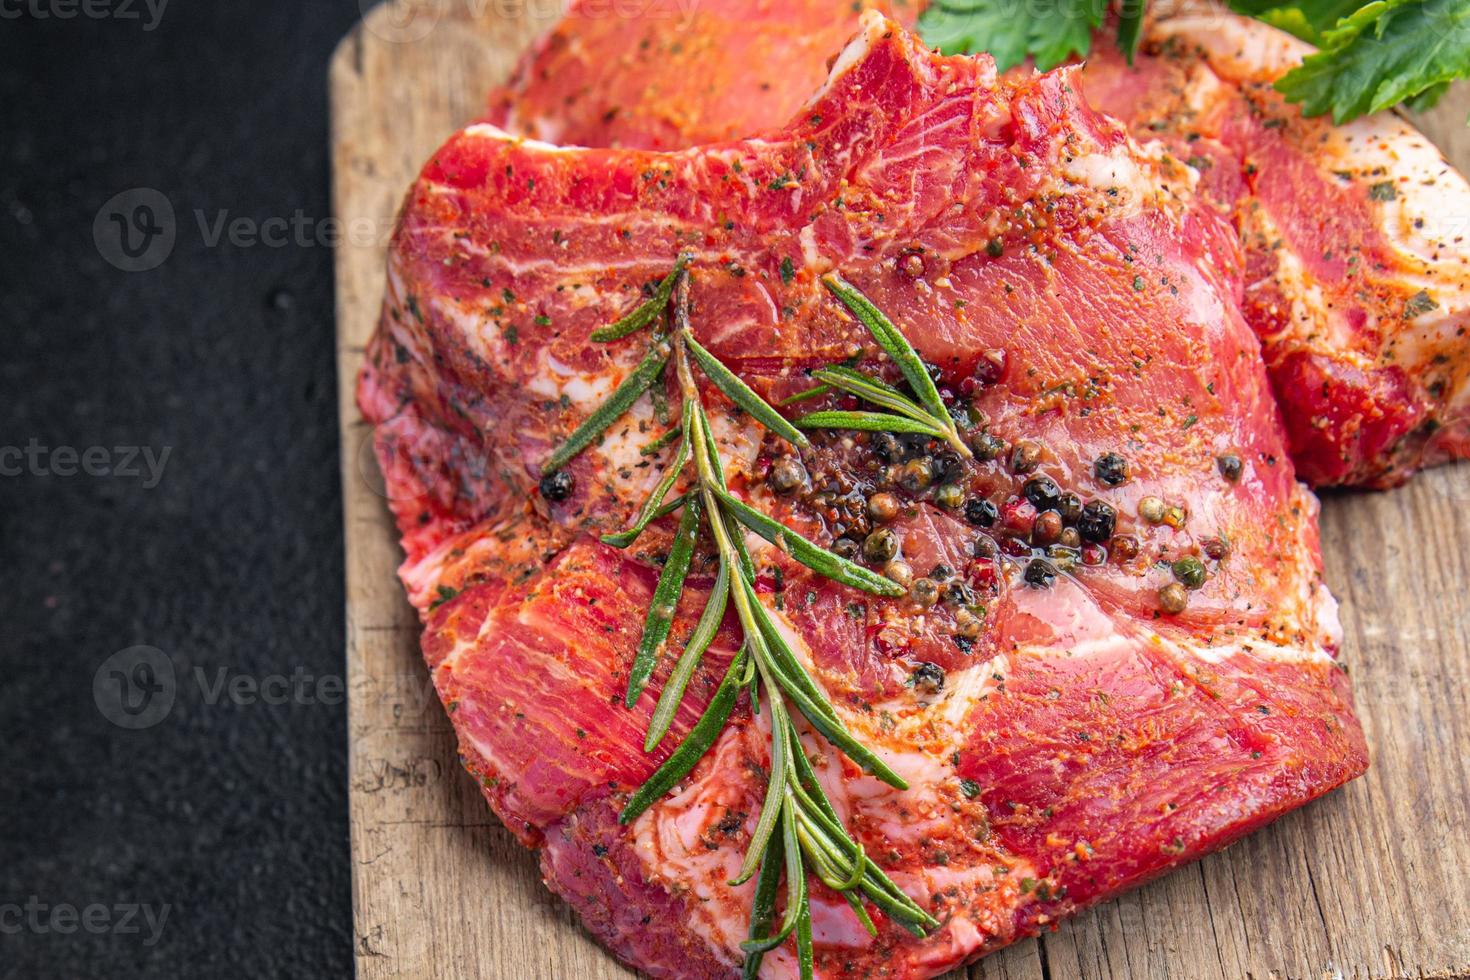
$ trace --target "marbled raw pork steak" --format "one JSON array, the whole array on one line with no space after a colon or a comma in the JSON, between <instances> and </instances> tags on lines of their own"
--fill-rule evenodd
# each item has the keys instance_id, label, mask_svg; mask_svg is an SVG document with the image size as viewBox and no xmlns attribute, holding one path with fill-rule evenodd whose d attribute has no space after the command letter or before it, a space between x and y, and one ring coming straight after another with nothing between
<instances>
[{"instance_id":1,"label":"marbled raw pork steak","mask_svg":"<svg viewBox=\"0 0 1470 980\"><path fill-rule=\"evenodd\" d=\"M729 886L760 809L771 713L740 701L714 748L675 790L626 827L617 812L704 707L741 640L732 617L715 640L662 749L646 755L641 743L668 660L632 711L620 703L670 528L620 552L598 538L625 525L661 469L642 450L668 427L658 386L569 467L553 501L537 490L548 455L635 365L637 342L589 343L589 333L626 313L681 252L691 254L692 323L699 341L772 402L809 386L803 370L851 358L879 366L875 344L817 278L836 269L890 314L934 369L976 452L968 461L931 443L864 433L817 433L798 461L712 387L703 392L734 492L828 547L889 530L916 584L905 598L883 600L818 577L752 536L761 599L850 728L910 784L890 789L807 732L806 751L845 824L897 883L941 923L922 940L875 913L880 932L870 938L842 900L812 879L818 976L931 977L1221 846L1362 773L1368 757L1342 669L1335 604L1321 581L1314 497L1296 481L1255 339L1239 313L1243 262L1233 229L1189 190L1195 174L1165 165L1078 98L1074 68L1021 79L998 78L988 58L935 57L898 25L870 13L822 90L788 128L767 138L670 153L554 147L474 124L443 145L409 193L390 252L387 300L359 387L407 554L400 573L424 621L423 650L460 740L463 761L498 816L540 856L545 880L617 956L659 978L737 975L753 885ZM701 544L673 631L687 636L711 580ZM794 976L795 958L786 947L765 956L762 976Z\"/></svg>"},{"instance_id":2,"label":"marbled raw pork steak","mask_svg":"<svg viewBox=\"0 0 1470 980\"><path fill-rule=\"evenodd\" d=\"M1300 474L1314 484L1395 485L1423 467L1470 455L1470 186L1430 142L1391 110L1335 127L1327 117L1306 119L1271 86L1313 49L1303 42L1255 20L1203 7L1153 24L1144 53L1131 70L1111 42L1097 45L1085 71L1084 90L1092 104L1173 148L1176 159L1198 171L1207 194L1232 217L1247 251L1245 315L1258 334L1288 429L1289 443Z\"/></svg>"},{"instance_id":3,"label":"marbled raw pork steak","mask_svg":"<svg viewBox=\"0 0 1470 980\"><path fill-rule=\"evenodd\" d=\"M1270 86L1312 49L1281 31L1215 7L1196 3L1151 22L1143 50L1130 71L1109 37L1098 37L1082 77L1088 100L1127 123L1140 141L1163 140L1171 146L1177 165L1199 168L1202 185L1241 233L1247 254L1245 316L1261 338L1299 474L1313 484L1394 485L1426 466L1470 454L1470 186L1412 126L1390 111L1339 127L1323 119L1305 119ZM490 121L519 132L581 145L674 148L760 132L786 121L798 92L815 87L826 72L811 43L843 36L856 20L844 0L715 0L686 17L650 15L613 21L596 16L597 4L577 4L491 100ZM782 81L767 85L772 65L782 65ZM897 8L911 18L920 4Z\"/></svg>"}]
</instances>

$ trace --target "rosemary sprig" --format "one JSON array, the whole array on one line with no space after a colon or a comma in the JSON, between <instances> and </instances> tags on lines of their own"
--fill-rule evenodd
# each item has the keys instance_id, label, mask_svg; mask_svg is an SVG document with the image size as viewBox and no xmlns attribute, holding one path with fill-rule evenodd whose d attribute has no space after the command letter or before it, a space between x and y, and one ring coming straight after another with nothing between
<instances>
[{"instance_id":1,"label":"rosemary sprig","mask_svg":"<svg viewBox=\"0 0 1470 980\"><path fill-rule=\"evenodd\" d=\"M862 768L895 788L906 788L904 780L855 737L792 650L757 593L755 571L741 529L750 530L822 576L883 597L903 594L901 586L824 548L735 497L729 489L710 421L694 378L695 366L745 414L798 449L809 447L808 438L696 341L689 322L688 276L683 255L650 300L619 322L594 334L600 340L625 336L654 322L673 300L670 333L656 333L642 362L549 459L547 472L562 466L609 427L672 363L682 402L677 451L628 530L602 538L609 544L627 548L658 518L682 509L674 540L655 589L630 674L624 703L631 708L642 694L666 646L701 528L709 528L720 565L703 611L657 700L644 745L649 752L666 737L687 686L732 605L744 640L700 718L656 772L630 796L618 819L629 823L682 780L716 742L742 689L749 692L752 710L770 712L771 760L763 804L734 885L759 874L744 965L745 977L755 977L764 954L794 937L801 977L812 977L813 955L807 869L844 897L863 926L876 935L865 899L918 936L938 923L867 858L860 843L848 834L815 777L797 732L795 715ZM839 279L827 284L866 325L899 366L923 405L876 379L840 365L813 373L823 386L850 392L894 413L814 413L797 422L805 428L864 414L891 431L918 431L949 439L954 428L916 353L866 298ZM786 883L785 909L776 923L775 897L782 877ZM671 501L664 500L693 463L686 489Z\"/></svg>"},{"instance_id":2,"label":"rosemary sprig","mask_svg":"<svg viewBox=\"0 0 1470 980\"><path fill-rule=\"evenodd\" d=\"M621 417L652 384L661 371L669 353L668 341L658 335L642 360L614 391L573 433L547 460L543 468L545 473L553 473L561 469L573 458L601 435L617 418Z\"/></svg>"},{"instance_id":3,"label":"rosemary sprig","mask_svg":"<svg viewBox=\"0 0 1470 980\"><path fill-rule=\"evenodd\" d=\"M972 452L959 435L956 424L945 407L921 358L890 319L859 290L833 271L823 277L823 283L869 331L876 341L894 362L917 397L920 405L915 405L895 389L853 370L842 376L844 383L839 383L838 367L820 369L830 375L820 379L835 387L850 390L866 400L895 409L912 418L919 418L897 404L904 403L923 413L941 432L940 438L948 443L964 458L971 458ZM869 393L853 389L858 387L865 388Z\"/></svg>"},{"instance_id":4,"label":"rosemary sprig","mask_svg":"<svg viewBox=\"0 0 1470 980\"><path fill-rule=\"evenodd\" d=\"M673 269L661 280L652 297L637 307L628 315L608 326L591 332L590 339L596 342L608 342L625 337L646 327L663 313L669 302L676 279L688 263L690 257L687 253L678 255Z\"/></svg>"}]
</instances>

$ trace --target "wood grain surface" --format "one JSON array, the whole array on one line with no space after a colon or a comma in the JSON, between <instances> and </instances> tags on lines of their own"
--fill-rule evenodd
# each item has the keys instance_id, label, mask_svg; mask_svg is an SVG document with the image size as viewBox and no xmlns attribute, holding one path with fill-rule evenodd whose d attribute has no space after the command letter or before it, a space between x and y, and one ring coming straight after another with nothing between
<instances>
[{"instance_id":1,"label":"wood grain surface","mask_svg":"<svg viewBox=\"0 0 1470 980\"><path fill-rule=\"evenodd\" d=\"M1342 603L1347 662L1374 760L1368 775L1229 848L970 967L970 980L1154 980L1306 980L1470 977L1470 553L1470 465L1435 471L1392 493L1326 495L1322 530L1329 582ZM335 210L347 233L336 260L343 491L345 499L351 815L356 960L359 978L596 979L633 976L581 932L572 914L541 885L535 859L505 832L457 763L453 735L419 656L417 622L394 575L400 556L370 446L370 432L353 405L354 381L380 306L385 248L398 202L425 159L452 131L480 113L489 88L504 77L525 45L560 13L554 0L420 0L417 4L374 8L337 50L330 69ZM1464 170L1470 170L1470 90L1463 87L1419 122Z\"/></svg>"}]
</instances>

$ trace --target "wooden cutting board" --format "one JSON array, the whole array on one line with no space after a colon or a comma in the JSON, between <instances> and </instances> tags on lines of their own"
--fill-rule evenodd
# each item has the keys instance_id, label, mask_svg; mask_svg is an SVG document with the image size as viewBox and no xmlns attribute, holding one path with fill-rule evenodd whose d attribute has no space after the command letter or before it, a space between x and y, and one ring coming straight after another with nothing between
<instances>
[{"instance_id":1,"label":"wooden cutting board","mask_svg":"<svg viewBox=\"0 0 1470 980\"><path fill-rule=\"evenodd\" d=\"M1329 581L1343 605L1346 652L1374 762L1367 776L1224 851L971 966L969 977L1015 980L1305 980L1470 977L1470 554L1470 465L1423 475L1407 488L1387 493L1328 495L1322 529ZM516 0L419 0L374 8L337 49L330 68L334 207L345 237L336 254L337 325L346 545L351 827L356 960L360 979L594 980L633 976L580 931L573 915L541 885L535 859L503 830L457 762L452 730L434 695L417 647L417 622L394 576L400 557L353 387L381 299L384 253L396 207L424 160L452 131L480 113L489 87L503 79L526 44L559 14L557 0L528 5ZM1470 173L1470 88L1464 87L1421 124Z\"/></svg>"}]
</instances>

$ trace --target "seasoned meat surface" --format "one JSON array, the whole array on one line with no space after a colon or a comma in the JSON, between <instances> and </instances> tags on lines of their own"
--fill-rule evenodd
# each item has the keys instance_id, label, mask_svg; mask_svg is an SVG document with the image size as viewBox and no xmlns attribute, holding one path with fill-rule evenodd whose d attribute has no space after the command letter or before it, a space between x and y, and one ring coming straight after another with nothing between
<instances>
[{"instance_id":1,"label":"seasoned meat surface","mask_svg":"<svg viewBox=\"0 0 1470 980\"><path fill-rule=\"evenodd\" d=\"M1090 101L1128 124L1138 141L1167 144L1175 167L1195 170L1202 191L1231 219L1242 239L1248 264L1242 309L1260 338L1300 476L1315 485L1393 486L1424 467L1470 454L1470 186L1410 124L1388 112L1339 127L1324 119L1305 119L1270 86L1310 49L1281 31L1210 5L1189 2L1150 24L1142 52L1129 69L1108 37L1098 37L1080 80ZM763 132L787 119L826 73L817 50L846 36L856 25L856 13L833 0L720 0L685 18L655 15L614 21L597 16L598 4L577 4L491 101L491 121L536 137L583 145L676 148ZM779 84L760 82L771 65L783 66ZM917 15L914 5L896 8L900 19Z\"/></svg>"},{"instance_id":2,"label":"seasoned meat surface","mask_svg":"<svg viewBox=\"0 0 1470 980\"><path fill-rule=\"evenodd\" d=\"M496 814L541 857L544 877L611 951L654 977L737 976L753 886L730 887L761 803L770 713L741 700L718 742L681 785L627 827L615 815L701 712L741 640L729 619L693 681L670 738L650 754L641 743L668 661L631 711L620 700L671 531L666 520L625 551L598 539L626 525L672 451L641 452L668 430L674 380L641 399L545 493L546 458L636 365L647 336L595 344L589 334L633 309L681 253L690 255L691 319L696 339L771 403L810 386L807 369L844 361L900 382L870 337L819 280L836 270L889 314L929 364L975 455L967 460L938 443L857 432L816 432L812 449L795 455L710 386L701 391L734 493L828 548L887 530L915 582L908 596L884 600L825 580L752 536L760 597L847 725L910 785L888 788L807 731L805 749L843 821L885 871L942 924L921 940L881 917L871 938L842 900L812 879L818 976L931 977L1221 846L1363 772L1368 757L1342 669L1335 604L1321 581L1315 498L1297 481L1257 340L1240 312L1247 264L1234 229L1160 144L1148 150L1081 99L1076 68L1002 79L987 58L936 57L899 25L873 12L835 62L831 77L789 125L762 138L672 151L554 147L478 123L449 138L409 192L390 251L387 300L359 388L407 555L400 574L424 621L423 649L470 770ZM712 578L708 543L700 543L672 633L687 637ZM766 956L762 976L795 976L795 959L785 947ZM795 488L772 476L795 458L803 478ZM834 395L785 410L845 406Z\"/></svg>"}]
</instances>

